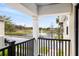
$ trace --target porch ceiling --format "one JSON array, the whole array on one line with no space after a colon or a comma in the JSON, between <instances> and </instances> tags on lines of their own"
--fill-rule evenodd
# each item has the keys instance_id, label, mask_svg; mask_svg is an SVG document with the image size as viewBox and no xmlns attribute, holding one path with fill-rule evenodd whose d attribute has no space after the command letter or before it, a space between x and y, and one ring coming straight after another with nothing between
<instances>
[{"instance_id":1,"label":"porch ceiling","mask_svg":"<svg viewBox=\"0 0 79 59\"><path fill-rule=\"evenodd\" d=\"M11 6L16 9L22 12L27 13L28 13L33 16L40 16L53 14L51 15L55 14L59 14L57 15L62 14L69 14L71 11L71 5L73 4L69 3L63 3L65 4L61 3L9 3L11 4L8 3L9 6Z\"/></svg>"},{"instance_id":2,"label":"porch ceiling","mask_svg":"<svg viewBox=\"0 0 79 59\"><path fill-rule=\"evenodd\" d=\"M40 5L40 7L38 9L38 14L39 16L48 15L63 15L70 14L72 5L71 3L57 3L53 4L55 3L49 3L51 4L44 5Z\"/></svg>"},{"instance_id":3,"label":"porch ceiling","mask_svg":"<svg viewBox=\"0 0 79 59\"><path fill-rule=\"evenodd\" d=\"M37 13L37 17L39 14L39 16L48 15L60 15L64 14L62 15L69 14L70 14L71 10L71 5L73 4L69 3L22 3L23 6L27 7L27 5L29 9L35 13Z\"/></svg>"},{"instance_id":4,"label":"porch ceiling","mask_svg":"<svg viewBox=\"0 0 79 59\"><path fill-rule=\"evenodd\" d=\"M37 6L43 6L52 5L59 4L57 3L36 3Z\"/></svg>"}]
</instances>

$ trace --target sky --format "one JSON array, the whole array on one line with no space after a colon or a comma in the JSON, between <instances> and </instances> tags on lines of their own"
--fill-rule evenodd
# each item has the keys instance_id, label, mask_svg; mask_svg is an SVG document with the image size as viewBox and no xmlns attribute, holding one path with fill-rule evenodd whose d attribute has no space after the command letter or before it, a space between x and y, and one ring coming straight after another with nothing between
<instances>
[{"instance_id":1,"label":"sky","mask_svg":"<svg viewBox=\"0 0 79 59\"><path fill-rule=\"evenodd\" d=\"M24 25L28 27L32 27L32 16L27 15L29 14L24 14L21 12L17 10L11 8L5 4L1 3L0 4L0 15L2 16L6 16L10 17L13 23L19 25ZM51 27L52 24L54 26L52 27L57 27L56 21L56 17L58 16L43 16L45 17L40 17L38 23L40 28L41 27L45 27L43 28Z\"/></svg>"}]
</instances>

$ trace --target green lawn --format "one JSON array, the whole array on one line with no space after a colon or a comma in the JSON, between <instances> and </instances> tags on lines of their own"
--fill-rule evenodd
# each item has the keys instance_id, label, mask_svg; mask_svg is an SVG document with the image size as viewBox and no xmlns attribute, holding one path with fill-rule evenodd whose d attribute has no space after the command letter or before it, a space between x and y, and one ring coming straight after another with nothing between
<instances>
[{"instance_id":1,"label":"green lawn","mask_svg":"<svg viewBox=\"0 0 79 59\"><path fill-rule=\"evenodd\" d=\"M59 56L63 56L64 54L64 50L63 52L60 48L60 50L57 50L56 55Z\"/></svg>"},{"instance_id":2,"label":"green lawn","mask_svg":"<svg viewBox=\"0 0 79 59\"><path fill-rule=\"evenodd\" d=\"M8 49L5 49L4 54L4 56L8 56ZM28 46L27 48L26 46L26 50L28 47L28 51L31 52L32 51L32 47ZM0 51L0 56L3 56L2 51ZM21 46L22 51L23 50L23 46ZM15 47L19 48L21 47L17 46ZM24 48L25 50L25 47Z\"/></svg>"},{"instance_id":3,"label":"green lawn","mask_svg":"<svg viewBox=\"0 0 79 59\"><path fill-rule=\"evenodd\" d=\"M6 56L8 56L8 49L5 49L4 54ZM0 51L0 56L2 56L2 51Z\"/></svg>"},{"instance_id":4,"label":"green lawn","mask_svg":"<svg viewBox=\"0 0 79 59\"><path fill-rule=\"evenodd\" d=\"M43 54L47 54L49 51L49 49L45 47L44 47L40 48L41 53L40 51L40 53Z\"/></svg>"},{"instance_id":5,"label":"green lawn","mask_svg":"<svg viewBox=\"0 0 79 59\"><path fill-rule=\"evenodd\" d=\"M48 54L50 49L50 48L43 47L41 48L40 49L41 52L39 53L44 54ZM60 50L56 50L56 56L63 56L64 54L64 50L63 52L60 48ZM53 53L52 52L52 54L53 54Z\"/></svg>"},{"instance_id":6,"label":"green lawn","mask_svg":"<svg viewBox=\"0 0 79 59\"><path fill-rule=\"evenodd\" d=\"M5 32L6 35L22 35L27 34L31 34L33 32L31 30L23 31L22 29L22 31L10 32Z\"/></svg>"}]
</instances>

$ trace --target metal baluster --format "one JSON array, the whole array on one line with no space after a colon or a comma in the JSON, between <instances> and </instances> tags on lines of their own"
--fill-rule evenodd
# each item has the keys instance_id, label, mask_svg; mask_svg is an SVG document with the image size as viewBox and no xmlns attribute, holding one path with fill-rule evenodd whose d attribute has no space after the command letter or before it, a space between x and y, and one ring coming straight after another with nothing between
<instances>
[{"instance_id":1,"label":"metal baluster","mask_svg":"<svg viewBox=\"0 0 79 59\"><path fill-rule=\"evenodd\" d=\"M44 47L43 45L44 49L44 57L45 55L45 40L43 40Z\"/></svg>"},{"instance_id":2,"label":"metal baluster","mask_svg":"<svg viewBox=\"0 0 79 59\"><path fill-rule=\"evenodd\" d=\"M58 51L59 53L58 48L58 41L56 39L56 48L55 46L56 50L56 56L58 56Z\"/></svg>"},{"instance_id":3,"label":"metal baluster","mask_svg":"<svg viewBox=\"0 0 79 59\"><path fill-rule=\"evenodd\" d=\"M25 43L25 57L26 55L26 41Z\"/></svg>"},{"instance_id":4,"label":"metal baluster","mask_svg":"<svg viewBox=\"0 0 79 59\"><path fill-rule=\"evenodd\" d=\"M4 52L5 50L2 51L2 56L4 56Z\"/></svg>"},{"instance_id":5,"label":"metal baluster","mask_svg":"<svg viewBox=\"0 0 79 59\"><path fill-rule=\"evenodd\" d=\"M39 57L40 55L40 38L39 40Z\"/></svg>"},{"instance_id":6,"label":"metal baluster","mask_svg":"<svg viewBox=\"0 0 79 59\"><path fill-rule=\"evenodd\" d=\"M52 39L51 41L51 57L52 55Z\"/></svg>"},{"instance_id":7,"label":"metal baluster","mask_svg":"<svg viewBox=\"0 0 79 59\"><path fill-rule=\"evenodd\" d=\"M69 45L68 50L68 56L70 56L70 40L68 43L69 43L68 47Z\"/></svg>"},{"instance_id":8,"label":"metal baluster","mask_svg":"<svg viewBox=\"0 0 79 59\"><path fill-rule=\"evenodd\" d=\"M32 40L32 56L34 56L34 40Z\"/></svg>"},{"instance_id":9,"label":"metal baluster","mask_svg":"<svg viewBox=\"0 0 79 59\"><path fill-rule=\"evenodd\" d=\"M23 57L24 55L24 42L23 44Z\"/></svg>"},{"instance_id":10,"label":"metal baluster","mask_svg":"<svg viewBox=\"0 0 79 59\"><path fill-rule=\"evenodd\" d=\"M42 55L42 39L41 41L41 57Z\"/></svg>"},{"instance_id":11,"label":"metal baluster","mask_svg":"<svg viewBox=\"0 0 79 59\"><path fill-rule=\"evenodd\" d=\"M49 49L50 47L49 40L47 40L47 53L49 57Z\"/></svg>"},{"instance_id":12,"label":"metal baluster","mask_svg":"<svg viewBox=\"0 0 79 59\"><path fill-rule=\"evenodd\" d=\"M63 45L64 47L63 42L62 40L62 57L64 53L63 52Z\"/></svg>"},{"instance_id":13,"label":"metal baluster","mask_svg":"<svg viewBox=\"0 0 79 59\"><path fill-rule=\"evenodd\" d=\"M22 53L21 47L21 43L20 46L20 56L22 55L21 51Z\"/></svg>"},{"instance_id":14,"label":"metal baluster","mask_svg":"<svg viewBox=\"0 0 79 59\"><path fill-rule=\"evenodd\" d=\"M56 51L55 47L56 48L55 40L53 41L54 51L54 57L56 52Z\"/></svg>"},{"instance_id":15,"label":"metal baluster","mask_svg":"<svg viewBox=\"0 0 79 59\"><path fill-rule=\"evenodd\" d=\"M60 43L61 43L59 39L59 56L61 55L60 52L61 54L60 47Z\"/></svg>"},{"instance_id":16,"label":"metal baluster","mask_svg":"<svg viewBox=\"0 0 79 59\"><path fill-rule=\"evenodd\" d=\"M17 56L19 56L19 45L17 45Z\"/></svg>"},{"instance_id":17,"label":"metal baluster","mask_svg":"<svg viewBox=\"0 0 79 59\"><path fill-rule=\"evenodd\" d=\"M8 48L8 56L12 56L12 50L10 45Z\"/></svg>"},{"instance_id":18,"label":"metal baluster","mask_svg":"<svg viewBox=\"0 0 79 59\"><path fill-rule=\"evenodd\" d=\"M65 40L65 56L67 56L67 42Z\"/></svg>"},{"instance_id":19,"label":"metal baluster","mask_svg":"<svg viewBox=\"0 0 79 59\"><path fill-rule=\"evenodd\" d=\"M28 41L27 43L27 57L28 55Z\"/></svg>"},{"instance_id":20,"label":"metal baluster","mask_svg":"<svg viewBox=\"0 0 79 59\"><path fill-rule=\"evenodd\" d=\"M47 55L47 39L46 41L46 57Z\"/></svg>"}]
</instances>

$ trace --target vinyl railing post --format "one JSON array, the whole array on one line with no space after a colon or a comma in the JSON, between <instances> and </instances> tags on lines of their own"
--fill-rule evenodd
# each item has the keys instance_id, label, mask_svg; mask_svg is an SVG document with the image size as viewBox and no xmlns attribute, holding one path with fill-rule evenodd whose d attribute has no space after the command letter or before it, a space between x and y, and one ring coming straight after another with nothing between
<instances>
[{"instance_id":1,"label":"vinyl railing post","mask_svg":"<svg viewBox=\"0 0 79 59\"><path fill-rule=\"evenodd\" d=\"M15 41L12 42L11 41L9 45L11 46L8 48L8 55L11 56L15 56L15 48L14 44L15 46Z\"/></svg>"}]
</instances>

